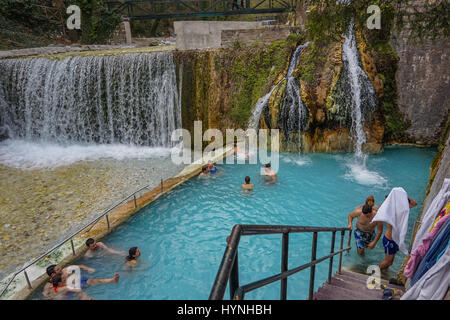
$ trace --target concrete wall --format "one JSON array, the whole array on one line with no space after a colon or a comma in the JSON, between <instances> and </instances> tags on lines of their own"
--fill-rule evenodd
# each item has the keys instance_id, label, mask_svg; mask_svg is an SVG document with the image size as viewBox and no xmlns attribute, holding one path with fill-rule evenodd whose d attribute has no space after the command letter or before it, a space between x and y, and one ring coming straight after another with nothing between
<instances>
[{"instance_id":1,"label":"concrete wall","mask_svg":"<svg viewBox=\"0 0 450 320\"><path fill-rule=\"evenodd\" d=\"M220 48L222 45L222 31L227 30L243 30L264 28L262 21L258 22L228 21L174 21L174 29L176 36L176 48L179 50L192 50L197 49Z\"/></svg>"},{"instance_id":2,"label":"concrete wall","mask_svg":"<svg viewBox=\"0 0 450 320\"><path fill-rule=\"evenodd\" d=\"M221 33L221 47L228 47L232 45L235 41L244 42L252 42L257 41L265 43L270 42L285 40L288 36L291 31L291 28L286 26L276 26L272 27L268 27L255 29L235 30L223 30Z\"/></svg>"}]
</instances>

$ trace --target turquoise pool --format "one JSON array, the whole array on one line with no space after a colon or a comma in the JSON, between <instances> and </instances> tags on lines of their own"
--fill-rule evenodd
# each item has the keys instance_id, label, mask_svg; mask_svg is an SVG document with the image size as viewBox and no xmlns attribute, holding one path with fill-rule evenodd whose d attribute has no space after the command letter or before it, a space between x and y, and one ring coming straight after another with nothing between
<instances>
[{"instance_id":1,"label":"turquoise pool","mask_svg":"<svg viewBox=\"0 0 450 320\"><path fill-rule=\"evenodd\" d=\"M365 166L354 161L353 154L280 154L280 165L277 184L265 185L259 173L261 165L236 165L227 164L219 165L219 174L205 179L193 178L143 209L120 226L102 241L110 247L126 251L133 246L138 246L143 254L135 270L131 271L125 267L123 258L106 254L92 258L81 258L76 263L84 264L97 269L91 276L108 277L118 271L121 276L119 284L101 285L87 288L86 292L96 299L207 299L224 252L226 238L235 224L271 224L340 227L347 227L347 215L355 207L364 202L366 196L373 194L378 205L393 187L402 186L420 205L410 211L408 242L414 221L420 211L429 175L429 167L436 150L428 148L400 147L387 147L382 154L368 156ZM242 238L239 248L239 276L242 285L280 272L281 235L261 235ZM289 261L290 268L309 262L311 255L311 234L294 234L290 236ZM357 256L353 237L351 254L344 255L344 267L364 272L369 264L379 264L384 255L381 238L375 249L367 252L364 258ZM288 299L306 299L308 292L309 269L288 278ZM245 299L278 299L280 283L276 282L247 294ZM331 234L319 234L317 258L329 254ZM326 280L328 268L327 261L316 266L315 290ZM251 193L243 192L240 187L246 174L250 176L256 188ZM394 275L401 265L404 255L399 252L387 277ZM38 292L31 298L38 299L42 296ZM228 289L225 298L229 298Z\"/></svg>"}]
</instances>

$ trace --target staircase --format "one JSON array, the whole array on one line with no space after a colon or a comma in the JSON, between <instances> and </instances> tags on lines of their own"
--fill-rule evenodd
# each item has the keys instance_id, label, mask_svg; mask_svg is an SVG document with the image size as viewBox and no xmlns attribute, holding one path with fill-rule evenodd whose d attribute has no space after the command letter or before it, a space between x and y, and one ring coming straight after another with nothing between
<instances>
[{"instance_id":1,"label":"staircase","mask_svg":"<svg viewBox=\"0 0 450 320\"><path fill-rule=\"evenodd\" d=\"M367 283L368 275L342 270L340 273L336 273L331 279L331 283L325 282L314 294L313 299L316 300L382 300L383 293L383 289L371 289L367 288ZM383 284L390 288L396 289L395 291L401 293L393 296L391 300L399 300L401 295L405 292L405 287L390 284L385 280L381 280L381 284Z\"/></svg>"}]
</instances>

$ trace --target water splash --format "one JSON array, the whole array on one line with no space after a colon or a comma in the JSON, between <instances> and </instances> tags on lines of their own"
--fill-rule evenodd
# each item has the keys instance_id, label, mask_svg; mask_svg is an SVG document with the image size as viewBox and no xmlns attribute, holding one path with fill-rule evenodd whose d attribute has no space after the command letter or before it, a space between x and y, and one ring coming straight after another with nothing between
<instances>
[{"instance_id":1,"label":"water splash","mask_svg":"<svg viewBox=\"0 0 450 320\"><path fill-rule=\"evenodd\" d=\"M71 57L61 60L52 60L43 58L2 60L0 64L0 94L2 100L0 104L0 132L6 132L10 138L59 143L64 144L71 143L122 144L158 147L171 147L170 134L175 129L181 127L181 109L172 52L146 54L129 54L113 56Z\"/></svg>"}]
</instances>

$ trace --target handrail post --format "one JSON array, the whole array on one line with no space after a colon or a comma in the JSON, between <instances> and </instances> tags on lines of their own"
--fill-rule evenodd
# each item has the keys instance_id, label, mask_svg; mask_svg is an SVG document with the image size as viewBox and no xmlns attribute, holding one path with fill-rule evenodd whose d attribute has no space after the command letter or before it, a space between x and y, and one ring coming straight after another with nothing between
<instances>
[{"instance_id":1,"label":"handrail post","mask_svg":"<svg viewBox=\"0 0 450 320\"><path fill-rule=\"evenodd\" d=\"M76 256L75 248L74 247L73 238L71 238L71 246L73 255Z\"/></svg>"},{"instance_id":2,"label":"handrail post","mask_svg":"<svg viewBox=\"0 0 450 320\"><path fill-rule=\"evenodd\" d=\"M352 231L352 229L350 229L349 232L348 242L347 247L350 247L351 243ZM347 255L348 255L350 254L350 250L347 250Z\"/></svg>"},{"instance_id":3,"label":"handrail post","mask_svg":"<svg viewBox=\"0 0 450 320\"><path fill-rule=\"evenodd\" d=\"M137 208L136 195L135 194L133 195L134 199L134 207Z\"/></svg>"},{"instance_id":4,"label":"handrail post","mask_svg":"<svg viewBox=\"0 0 450 320\"><path fill-rule=\"evenodd\" d=\"M105 215L107 223L107 228L110 229L110 225L109 216L108 214Z\"/></svg>"},{"instance_id":5,"label":"handrail post","mask_svg":"<svg viewBox=\"0 0 450 320\"><path fill-rule=\"evenodd\" d=\"M341 232L340 251L341 250L343 249L343 245L345 232L343 229ZM342 250L339 255L339 263L338 272L341 273L342 261L342 253L343 255Z\"/></svg>"},{"instance_id":6,"label":"handrail post","mask_svg":"<svg viewBox=\"0 0 450 320\"><path fill-rule=\"evenodd\" d=\"M236 249L236 253L231 271L229 280L230 290L230 298L231 300L235 300L235 295L236 291L239 287L239 280L238 261L238 249Z\"/></svg>"},{"instance_id":7,"label":"handrail post","mask_svg":"<svg viewBox=\"0 0 450 320\"><path fill-rule=\"evenodd\" d=\"M27 273L24 269L24 275L26 279L27 283L29 289L33 289Z\"/></svg>"},{"instance_id":8,"label":"handrail post","mask_svg":"<svg viewBox=\"0 0 450 320\"><path fill-rule=\"evenodd\" d=\"M163 179L161 179L161 193L163 193Z\"/></svg>"},{"instance_id":9,"label":"handrail post","mask_svg":"<svg viewBox=\"0 0 450 320\"><path fill-rule=\"evenodd\" d=\"M315 265L314 265L310 267L310 281L309 294L309 298L307 299L312 300L313 298L314 287L315 269ZM312 251L311 262L315 261L316 260L317 242L317 236L318 236L317 232L314 232L313 234Z\"/></svg>"},{"instance_id":10,"label":"handrail post","mask_svg":"<svg viewBox=\"0 0 450 320\"><path fill-rule=\"evenodd\" d=\"M329 269L328 276L328 283L331 283L332 271L333 261L333 257L334 256L330 257ZM330 254L333 254L334 252L335 239L336 231L334 231L332 232L332 236L331 245Z\"/></svg>"},{"instance_id":11,"label":"handrail post","mask_svg":"<svg viewBox=\"0 0 450 320\"><path fill-rule=\"evenodd\" d=\"M289 240L289 233L285 232L284 234L283 232L282 243L282 250L281 269L281 273L282 273L288 270L288 260ZM281 280L280 295L280 300L286 300L287 298L287 277Z\"/></svg>"}]
</instances>

